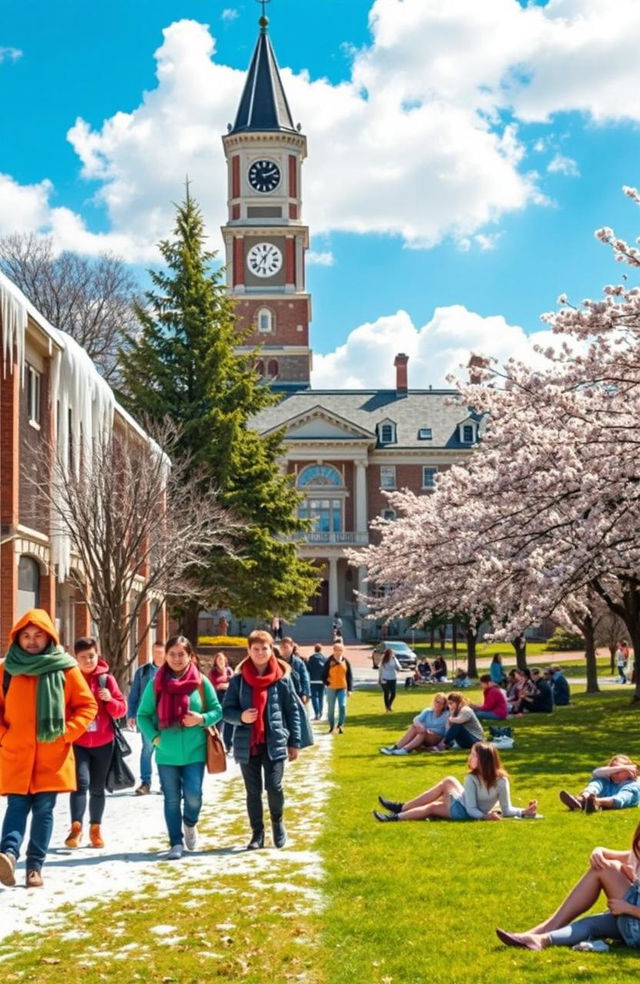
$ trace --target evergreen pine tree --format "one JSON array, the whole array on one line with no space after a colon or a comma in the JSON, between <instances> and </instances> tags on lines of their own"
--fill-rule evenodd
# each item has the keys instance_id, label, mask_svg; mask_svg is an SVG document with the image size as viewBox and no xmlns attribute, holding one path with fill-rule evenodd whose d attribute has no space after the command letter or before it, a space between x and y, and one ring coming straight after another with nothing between
<instances>
[{"instance_id":1,"label":"evergreen pine tree","mask_svg":"<svg viewBox=\"0 0 640 984\"><path fill-rule=\"evenodd\" d=\"M211 556L210 566L200 573L204 605L230 609L243 615L266 616L276 611L290 619L305 609L318 584L314 565L298 557L294 543L285 538L305 528L297 513L299 495L277 464L282 452L282 435L262 436L250 427L252 416L279 398L261 382L255 370L255 352L239 355L234 348L243 341L234 319L233 303L222 283L221 273L210 270L215 253L206 250L203 217L187 186L185 201L178 206L174 238L158 245L167 269L150 272L153 288L145 294L145 305L136 309L141 332L127 339L129 347L122 363L123 390L120 399L133 415L148 421L171 418L181 427L181 449L189 453L198 469L219 492L220 505L230 508L246 524L236 557L220 551ZM180 611L186 628L194 632L196 612L192 608Z\"/></svg>"}]
</instances>

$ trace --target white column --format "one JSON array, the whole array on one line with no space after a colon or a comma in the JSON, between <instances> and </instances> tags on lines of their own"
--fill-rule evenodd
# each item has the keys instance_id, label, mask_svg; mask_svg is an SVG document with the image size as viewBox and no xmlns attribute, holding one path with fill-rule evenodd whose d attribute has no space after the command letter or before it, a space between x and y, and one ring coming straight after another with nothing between
<instances>
[{"instance_id":1,"label":"white column","mask_svg":"<svg viewBox=\"0 0 640 984\"><path fill-rule=\"evenodd\" d=\"M356 461L356 507L355 511L356 519L356 532L363 533L367 532L367 499L366 476L366 463L358 461Z\"/></svg>"},{"instance_id":2,"label":"white column","mask_svg":"<svg viewBox=\"0 0 640 984\"><path fill-rule=\"evenodd\" d=\"M338 588L337 565L337 557L331 556L328 561L329 563L329 611L330 617L339 610L338 601Z\"/></svg>"}]
</instances>

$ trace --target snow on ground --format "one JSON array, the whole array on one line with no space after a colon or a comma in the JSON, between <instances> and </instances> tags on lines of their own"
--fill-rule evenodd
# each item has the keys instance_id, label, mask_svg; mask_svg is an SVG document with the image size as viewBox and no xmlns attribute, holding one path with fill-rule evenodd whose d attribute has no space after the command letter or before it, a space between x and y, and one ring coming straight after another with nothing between
<instances>
[{"instance_id":1,"label":"snow on ground","mask_svg":"<svg viewBox=\"0 0 640 984\"><path fill-rule=\"evenodd\" d=\"M24 847L16 872L17 885L13 888L0 887L0 940L15 932L42 931L43 926L69 922L68 906L88 908L126 892L142 892L146 886L174 891L183 885L195 899L210 890L194 887L194 881L217 883L219 874L250 874L254 886L257 881L273 890L287 891L290 907L321 904L320 886L309 888L309 880L321 878L321 859L311 848L321 828L325 802L330 788L329 759L332 738L316 733L316 745L302 751L297 762L287 764L285 772L285 817L289 838L284 850L270 848L270 827L266 813L266 850L249 852L245 850L250 834L246 818L243 783L238 767L229 759L227 772L217 777L205 774L203 807L199 827L201 834L199 850L173 862L163 860L162 853L169 849L157 774L153 779L154 794L138 797L132 790L108 795L102 828L106 847L99 850L83 846L73 852L63 846L70 824L68 795L58 795L51 848L43 869L44 888L25 890ZM135 774L139 762L140 734L126 733L134 752L128 760ZM230 826L243 831L240 836L226 832ZM73 939L73 928L65 937Z\"/></svg>"}]
</instances>

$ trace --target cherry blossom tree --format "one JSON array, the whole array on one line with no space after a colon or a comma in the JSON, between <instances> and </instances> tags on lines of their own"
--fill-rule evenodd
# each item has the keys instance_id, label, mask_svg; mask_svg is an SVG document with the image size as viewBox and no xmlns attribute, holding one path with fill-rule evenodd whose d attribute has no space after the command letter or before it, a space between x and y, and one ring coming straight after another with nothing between
<instances>
[{"instance_id":1,"label":"cherry blossom tree","mask_svg":"<svg viewBox=\"0 0 640 984\"><path fill-rule=\"evenodd\" d=\"M543 316L558 338L559 345L544 352L545 366L535 369L514 360L499 368L485 362L481 383L459 386L463 401L485 417L481 443L467 467L458 466L441 475L436 492L425 498L396 492L400 520L382 530L382 543L359 554L358 562L369 567L369 580L389 585L377 608L379 615L427 612L438 594L449 592L457 609L479 619L488 604L493 610L494 629L503 638L515 638L528 626L549 615L580 629L587 639L590 686L595 682L593 615L595 596L624 621L636 653L640 653L640 465L637 452L640 436L640 289L625 281L605 287L602 298L573 305L561 296L559 312ZM604 228L596 236L611 247L616 260L632 269L640 267L640 251ZM638 205L640 198L634 188L624 191ZM640 681L636 681L635 701L640 701Z\"/></svg>"}]
</instances>

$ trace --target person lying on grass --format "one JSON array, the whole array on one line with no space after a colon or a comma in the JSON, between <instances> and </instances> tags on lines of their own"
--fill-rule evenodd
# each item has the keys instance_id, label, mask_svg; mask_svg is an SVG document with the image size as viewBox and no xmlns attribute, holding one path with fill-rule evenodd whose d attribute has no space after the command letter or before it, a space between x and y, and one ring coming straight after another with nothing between
<instances>
[{"instance_id":1,"label":"person lying on grass","mask_svg":"<svg viewBox=\"0 0 640 984\"><path fill-rule=\"evenodd\" d=\"M463 786L454 776L447 776L434 786L408 802L395 802L379 796L379 802L389 812L385 814L374 809L373 815L380 822L407 820L426 820L433 817L458 821L467 820L499 820L503 817L536 817L537 801L531 800L526 808L514 807L511 802L508 774L502 765L498 751L491 743L477 742L472 746L468 759L469 772L465 778ZM500 813L495 809L499 803Z\"/></svg>"},{"instance_id":2,"label":"person lying on grass","mask_svg":"<svg viewBox=\"0 0 640 984\"><path fill-rule=\"evenodd\" d=\"M432 748L442 743L448 726L449 714L446 694L439 692L434 694L431 708L426 708L414 718L412 724L404 734L394 745L380 748L381 753L387 755L405 755L414 750L423 747Z\"/></svg>"},{"instance_id":3,"label":"person lying on grass","mask_svg":"<svg viewBox=\"0 0 640 984\"><path fill-rule=\"evenodd\" d=\"M560 790L559 798L571 811L580 810L586 813L591 813L604 809L619 809L638 806L640 802L640 782L638 778L638 765L630 758L623 754L617 754L611 758L606 766L595 769L592 773L592 778L580 795L574 795L566 790Z\"/></svg>"},{"instance_id":4,"label":"person lying on grass","mask_svg":"<svg viewBox=\"0 0 640 984\"><path fill-rule=\"evenodd\" d=\"M542 950L549 946L574 946L588 940L621 940L629 947L640 949L640 823L634 833L629 851L618 851L597 847L591 852L589 869L572 889L554 914L524 933L509 933L501 929L495 930L499 938L505 945L533 950ZM594 905L602 891L607 897L608 912L577 919Z\"/></svg>"}]
</instances>

